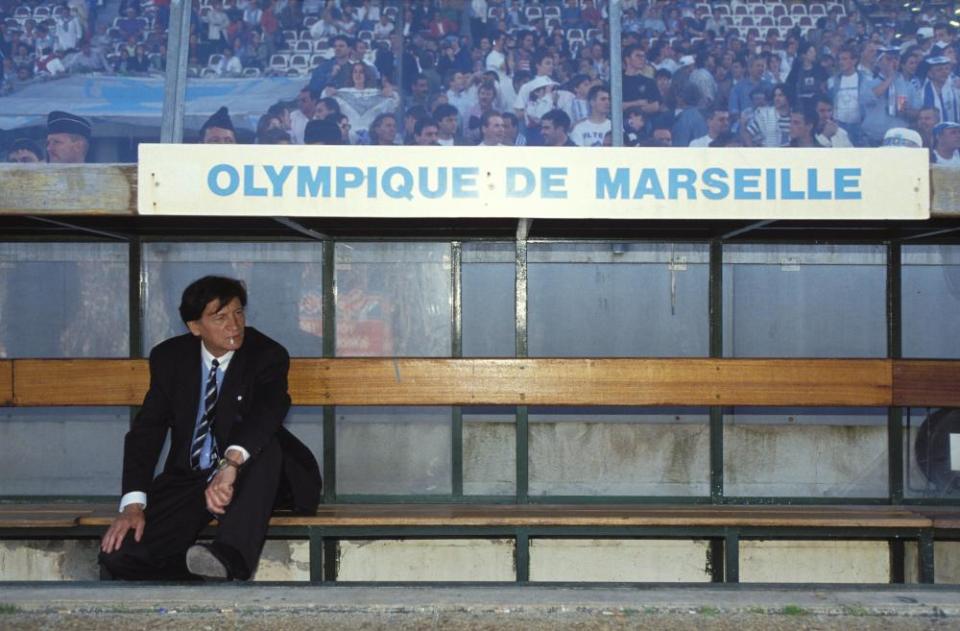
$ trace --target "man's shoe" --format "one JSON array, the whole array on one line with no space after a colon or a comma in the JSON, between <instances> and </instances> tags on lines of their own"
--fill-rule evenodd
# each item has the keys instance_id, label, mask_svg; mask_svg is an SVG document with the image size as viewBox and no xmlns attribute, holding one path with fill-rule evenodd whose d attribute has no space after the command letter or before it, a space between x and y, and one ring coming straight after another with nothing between
<instances>
[{"instance_id":1,"label":"man's shoe","mask_svg":"<svg viewBox=\"0 0 960 631\"><path fill-rule=\"evenodd\" d=\"M186 554L186 564L190 573L210 581L227 581L233 579L227 564L216 551L212 544L195 544L189 548Z\"/></svg>"}]
</instances>

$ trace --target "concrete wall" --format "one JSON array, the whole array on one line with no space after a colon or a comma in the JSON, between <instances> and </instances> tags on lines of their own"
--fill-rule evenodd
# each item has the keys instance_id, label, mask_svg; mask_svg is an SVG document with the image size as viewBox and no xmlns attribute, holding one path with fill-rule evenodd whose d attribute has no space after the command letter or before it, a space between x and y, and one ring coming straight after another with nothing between
<instances>
[{"instance_id":1,"label":"concrete wall","mask_svg":"<svg viewBox=\"0 0 960 631\"><path fill-rule=\"evenodd\" d=\"M541 539L530 541L530 579L535 581L640 582L710 582L710 561L708 555L708 542L700 540L665 540Z\"/></svg>"},{"instance_id":2,"label":"concrete wall","mask_svg":"<svg viewBox=\"0 0 960 631\"><path fill-rule=\"evenodd\" d=\"M505 539L477 540L441 539L437 540L387 540L367 541L363 540L343 541L339 544L338 581L510 581L515 579L514 541Z\"/></svg>"},{"instance_id":3,"label":"concrete wall","mask_svg":"<svg viewBox=\"0 0 960 631\"><path fill-rule=\"evenodd\" d=\"M740 566L740 582L823 583L888 583L890 579L889 545L883 541L810 541L767 540L763 541L741 541Z\"/></svg>"}]
</instances>

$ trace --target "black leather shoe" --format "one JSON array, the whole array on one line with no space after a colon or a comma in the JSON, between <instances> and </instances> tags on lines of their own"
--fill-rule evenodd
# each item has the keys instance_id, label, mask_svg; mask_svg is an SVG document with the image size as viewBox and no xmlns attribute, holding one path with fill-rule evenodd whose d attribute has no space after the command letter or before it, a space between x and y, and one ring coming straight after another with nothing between
<instances>
[{"instance_id":1,"label":"black leather shoe","mask_svg":"<svg viewBox=\"0 0 960 631\"><path fill-rule=\"evenodd\" d=\"M221 551L217 550L216 546L212 544L195 544L189 548L186 554L186 564L190 573L209 581L232 581L234 577L230 567Z\"/></svg>"}]
</instances>

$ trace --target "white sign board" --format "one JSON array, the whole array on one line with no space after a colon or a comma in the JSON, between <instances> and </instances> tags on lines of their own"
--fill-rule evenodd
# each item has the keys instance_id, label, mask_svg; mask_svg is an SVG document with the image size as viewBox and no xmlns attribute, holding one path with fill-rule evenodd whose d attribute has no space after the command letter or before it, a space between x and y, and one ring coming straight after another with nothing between
<instances>
[{"instance_id":1,"label":"white sign board","mask_svg":"<svg viewBox=\"0 0 960 631\"><path fill-rule=\"evenodd\" d=\"M929 217L929 168L926 150L903 148L857 149L747 149L466 147L213 145L140 144L139 169L139 214L150 215L266 216L419 218L494 217L577 219L925 219Z\"/></svg>"}]
</instances>

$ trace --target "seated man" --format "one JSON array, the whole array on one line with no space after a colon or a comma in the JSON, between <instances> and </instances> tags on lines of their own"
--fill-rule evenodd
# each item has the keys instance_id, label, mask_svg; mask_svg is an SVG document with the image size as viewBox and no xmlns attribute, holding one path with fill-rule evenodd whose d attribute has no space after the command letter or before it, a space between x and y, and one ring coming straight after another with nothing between
<instances>
[{"instance_id":1,"label":"seated man","mask_svg":"<svg viewBox=\"0 0 960 631\"><path fill-rule=\"evenodd\" d=\"M101 540L100 562L107 575L127 580L249 579L256 569L272 510L278 505L313 514L319 499L320 481L318 465L309 450L281 426L291 404L287 390L288 354L282 346L245 323L246 290L238 280L207 275L185 288L179 311L190 333L161 342L150 353L150 388L125 440L120 513ZM213 518L220 522L211 544L195 544L199 534ZM154 473L166 436L170 434L170 448L163 472L154 479Z\"/></svg>"}]
</instances>

